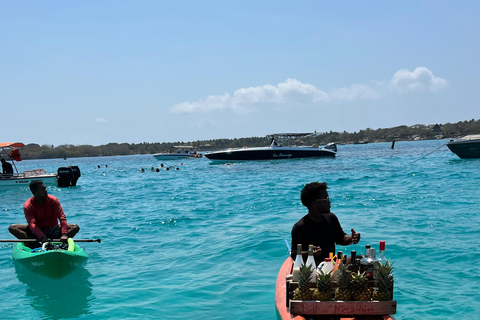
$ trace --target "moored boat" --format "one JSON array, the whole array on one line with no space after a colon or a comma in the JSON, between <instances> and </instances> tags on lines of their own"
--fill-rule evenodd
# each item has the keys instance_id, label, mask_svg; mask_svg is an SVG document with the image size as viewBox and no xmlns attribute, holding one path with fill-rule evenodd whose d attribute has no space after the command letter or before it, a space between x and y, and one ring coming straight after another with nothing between
<instances>
[{"instance_id":1,"label":"moored boat","mask_svg":"<svg viewBox=\"0 0 480 320\"><path fill-rule=\"evenodd\" d=\"M48 278L58 279L66 276L75 270L84 266L88 257L85 252L78 244L74 243L74 250L71 251L59 248L62 243L56 242L51 244L58 247L51 250L40 249L42 248L32 250L22 242L18 242L14 247L12 255L14 261L20 264L30 271Z\"/></svg>"},{"instance_id":2,"label":"moored boat","mask_svg":"<svg viewBox=\"0 0 480 320\"><path fill-rule=\"evenodd\" d=\"M285 133L283 134L275 134L267 136L267 137L272 139L270 145L265 147L256 147L248 148L248 147L218 151L205 154L205 157L213 161L247 161L270 160L290 159L309 158L336 157L337 147L335 143L328 143L325 147L321 148L314 146L298 146L282 145L277 143L277 139L288 142L290 139L315 135L310 133Z\"/></svg>"},{"instance_id":3,"label":"moored boat","mask_svg":"<svg viewBox=\"0 0 480 320\"><path fill-rule=\"evenodd\" d=\"M394 316L390 314L378 314L379 312L372 313L371 310L387 310L392 309L393 303L396 310L396 302L381 301L365 301L361 302L353 301L295 301L295 305L291 302L290 295L291 288L289 278L291 275L294 262L289 256L284 262L277 276L275 291L275 296L276 314L278 320L304 320L320 316L332 316L336 319L346 320L365 319L366 315L371 320L395 320ZM384 308L383 303L390 305ZM358 310L358 314L351 314ZM294 311L303 310L298 313Z\"/></svg>"},{"instance_id":4,"label":"moored boat","mask_svg":"<svg viewBox=\"0 0 480 320\"><path fill-rule=\"evenodd\" d=\"M45 185L54 185L60 187L65 187L76 186L77 181L81 175L80 170L77 166L59 167L56 173L48 173L43 169L38 169L28 170L21 173L18 172L15 162L17 161L21 161L19 150L24 147L24 143L14 142L16 143L9 142L7 143L0 143L0 152L3 160L5 158L10 159L13 172L4 174L0 172L0 189L9 189L17 187L28 187L31 181L35 180L39 180L43 181Z\"/></svg>"},{"instance_id":5,"label":"moored boat","mask_svg":"<svg viewBox=\"0 0 480 320\"><path fill-rule=\"evenodd\" d=\"M457 139L453 139L448 142L447 145L448 148L459 157L462 159L475 158L480 158L480 134L475 135L468 135Z\"/></svg>"},{"instance_id":6,"label":"moored boat","mask_svg":"<svg viewBox=\"0 0 480 320\"><path fill-rule=\"evenodd\" d=\"M197 152L195 148L191 146L173 146L168 152L153 154L155 155L152 156L158 160L173 160L186 159L201 158L203 154Z\"/></svg>"}]
</instances>

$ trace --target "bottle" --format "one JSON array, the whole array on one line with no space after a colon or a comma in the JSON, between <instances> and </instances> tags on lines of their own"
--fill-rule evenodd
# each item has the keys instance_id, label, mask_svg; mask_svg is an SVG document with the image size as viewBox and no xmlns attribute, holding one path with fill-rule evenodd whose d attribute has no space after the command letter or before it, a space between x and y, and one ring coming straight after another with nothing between
<instances>
[{"instance_id":1,"label":"bottle","mask_svg":"<svg viewBox=\"0 0 480 320\"><path fill-rule=\"evenodd\" d=\"M376 260L375 257L375 249L371 248L367 257L362 258L360 261L361 268L360 271L362 273L364 272L367 279L373 279L374 271L374 264Z\"/></svg>"},{"instance_id":2,"label":"bottle","mask_svg":"<svg viewBox=\"0 0 480 320\"><path fill-rule=\"evenodd\" d=\"M321 269L322 271L322 272L326 274L326 273L334 271L333 270L333 263L332 263L330 258L325 258L325 260L319 264L318 269L317 267L317 272L318 274Z\"/></svg>"},{"instance_id":3,"label":"bottle","mask_svg":"<svg viewBox=\"0 0 480 320\"><path fill-rule=\"evenodd\" d=\"M379 248L379 252L378 256L377 261L382 262L380 263L385 264L388 260L385 256L385 241L380 241Z\"/></svg>"},{"instance_id":4,"label":"bottle","mask_svg":"<svg viewBox=\"0 0 480 320\"><path fill-rule=\"evenodd\" d=\"M338 251L337 253L336 260L339 264L339 267L343 262L343 253L342 251Z\"/></svg>"},{"instance_id":5,"label":"bottle","mask_svg":"<svg viewBox=\"0 0 480 320\"><path fill-rule=\"evenodd\" d=\"M365 247L365 253L363 257L361 258L365 258L368 257L369 251L371 247L370 243L369 245L368 243Z\"/></svg>"},{"instance_id":6,"label":"bottle","mask_svg":"<svg viewBox=\"0 0 480 320\"><path fill-rule=\"evenodd\" d=\"M316 283L316 265L313 253L313 245L309 245L308 256L307 260L305 264L308 266L310 266L313 271L309 282Z\"/></svg>"},{"instance_id":7,"label":"bottle","mask_svg":"<svg viewBox=\"0 0 480 320\"><path fill-rule=\"evenodd\" d=\"M67 242L68 244L68 251L75 251L75 244L73 238L68 238Z\"/></svg>"},{"instance_id":8,"label":"bottle","mask_svg":"<svg viewBox=\"0 0 480 320\"><path fill-rule=\"evenodd\" d=\"M355 263L355 268L356 272L359 272L360 270L361 263L360 265L361 258L359 257L357 257Z\"/></svg>"},{"instance_id":9,"label":"bottle","mask_svg":"<svg viewBox=\"0 0 480 320\"><path fill-rule=\"evenodd\" d=\"M303 264L302 249L302 244L297 244L297 253L292 271L292 281L294 282L298 282L299 280L300 268L304 263Z\"/></svg>"},{"instance_id":10,"label":"bottle","mask_svg":"<svg viewBox=\"0 0 480 320\"><path fill-rule=\"evenodd\" d=\"M354 273L357 273L358 269L356 269L356 251L354 250L352 250L351 253L350 263L348 265L348 270Z\"/></svg>"},{"instance_id":11,"label":"bottle","mask_svg":"<svg viewBox=\"0 0 480 320\"><path fill-rule=\"evenodd\" d=\"M338 251L336 256L336 260L334 264L334 274L333 272L334 280L337 281L338 279L339 269L340 267L343 263L343 253L342 251Z\"/></svg>"}]
</instances>

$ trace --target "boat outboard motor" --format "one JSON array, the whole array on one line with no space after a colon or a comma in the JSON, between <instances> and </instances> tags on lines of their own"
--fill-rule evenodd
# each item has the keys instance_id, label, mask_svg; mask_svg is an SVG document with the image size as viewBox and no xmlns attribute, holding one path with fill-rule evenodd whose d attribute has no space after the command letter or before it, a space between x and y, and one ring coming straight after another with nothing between
<instances>
[{"instance_id":1,"label":"boat outboard motor","mask_svg":"<svg viewBox=\"0 0 480 320\"><path fill-rule=\"evenodd\" d=\"M73 171L71 167L59 167L57 171L57 181L58 187L70 187L71 183L72 180L74 176Z\"/></svg>"},{"instance_id":2,"label":"boat outboard motor","mask_svg":"<svg viewBox=\"0 0 480 320\"><path fill-rule=\"evenodd\" d=\"M331 150L335 152L337 152L337 148L336 144L332 142L333 143L329 143L323 148L326 149Z\"/></svg>"},{"instance_id":3,"label":"boat outboard motor","mask_svg":"<svg viewBox=\"0 0 480 320\"><path fill-rule=\"evenodd\" d=\"M76 186L77 181L81 175L80 170L78 166L70 166L69 168L73 169L72 170L73 176L70 183L70 186Z\"/></svg>"},{"instance_id":4,"label":"boat outboard motor","mask_svg":"<svg viewBox=\"0 0 480 320\"><path fill-rule=\"evenodd\" d=\"M57 181L58 187L65 187L76 186L77 181L81 175L80 170L78 166L71 166L67 167L62 167L58 168L57 173Z\"/></svg>"}]
</instances>

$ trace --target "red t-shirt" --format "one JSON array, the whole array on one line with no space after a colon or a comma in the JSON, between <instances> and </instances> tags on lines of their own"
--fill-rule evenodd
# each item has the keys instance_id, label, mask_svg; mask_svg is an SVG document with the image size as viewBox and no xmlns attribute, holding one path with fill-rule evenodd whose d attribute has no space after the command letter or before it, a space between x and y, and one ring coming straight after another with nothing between
<instances>
[{"instance_id":1,"label":"red t-shirt","mask_svg":"<svg viewBox=\"0 0 480 320\"><path fill-rule=\"evenodd\" d=\"M42 228L53 227L57 225L60 220L61 232L64 233L68 233L68 224L62 207L59 201L55 196L47 195L47 198L43 204L38 204L32 197L26 201L23 207L25 216L28 224L33 233L40 239L45 234L39 229Z\"/></svg>"}]
</instances>

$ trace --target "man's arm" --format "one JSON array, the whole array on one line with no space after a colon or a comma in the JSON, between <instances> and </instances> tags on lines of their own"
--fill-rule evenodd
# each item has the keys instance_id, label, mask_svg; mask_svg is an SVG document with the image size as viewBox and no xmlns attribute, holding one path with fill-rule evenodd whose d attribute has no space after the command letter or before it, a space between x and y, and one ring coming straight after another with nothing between
<instances>
[{"instance_id":1,"label":"man's arm","mask_svg":"<svg viewBox=\"0 0 480 320\"><path fill-rule=\"evenodd\" d=\"M33 213L33 212L30 211L33 209L23 206L25 217L27 221L28 226L33 233L34 233L38 240L45 236L43 232L37 227L35 217Z\"/></svg>"},{"instance_id":2,"label":"man's arm","mask_svg":"<svg viewBox=\"0 0 480 320\"><path fill-rule=\"evenodd\" d=\"M352 244L357 244L360 240L360 233L355 232L353 228L351 230L351 235L346 234L344 235L342 243L340 243L340 245L344 245L346 246Z\"/></svg>"},{"instance_id":3,"label":"man's arm","mask_svg":"<svg viewBox=\"0 0 480 320\"><path fill-rule=\"evenodd\" d=\"M298 229L296 225L294 225L291 232L292 243L291 246L291 256L293 260L295 260L297 253L297 244L302 243L300 239L299 240L300 233L299 235Z\"/></svg>"},{"instance_id":4,"label":"man's arm","mask_svg":"<svg viewBox=\"0 0 480 320\"><path fill-rule=\"evenodd\" d=\"M67 235L68 233L68 225L66 217L62 207L59 200L58 201L58 197L55 202L53 210L55 211L55 214L60 223L62 236L63 235Z\"/></svg>"}]
</instances>

